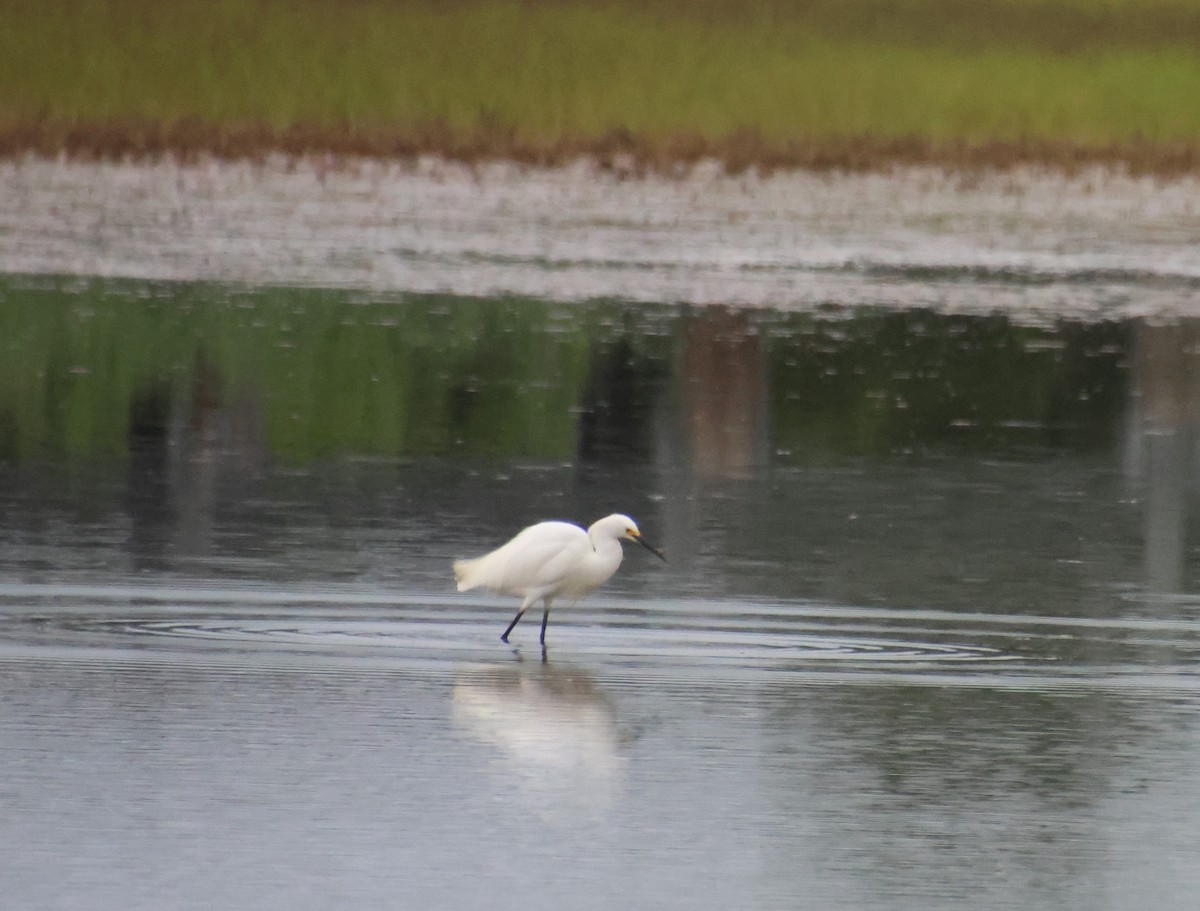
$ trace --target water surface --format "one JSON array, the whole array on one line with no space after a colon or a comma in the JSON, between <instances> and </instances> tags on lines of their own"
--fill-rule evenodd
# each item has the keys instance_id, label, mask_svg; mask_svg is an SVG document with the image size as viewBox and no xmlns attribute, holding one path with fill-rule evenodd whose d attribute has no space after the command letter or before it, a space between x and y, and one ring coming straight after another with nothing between
<instances>
[{"instance_id":1,"label":"water surface","mask_svg":"<svg viewBox=\"0 0 1200 911\"><path fill-rule=\"evenodd\" d=\"M684 299L453 293L338 282L244 282L216 267L206 281L13 267L0 281L0 744L3 761L0 888L16 908L641 907L692 908L1192 908L1200 877L1200 632L1196 537L1197 326L1191 318L1140 305L1190 293L1188 260L1155 275L1151 248L1128 243L1124 271L1043 273L1015 262L980 276L973 256L949 256L926 286L915 256L899 271L834 270L870 298L743 307ZM513 603L451 588L449 560L494 546L529 521L627 510L670 559L665 566L635 548L611 584L576 608L555 610L543 656L534 619L500 643ZM1042 309L917 305L915 291L960 286L982 301L994 283L1005 301L1031 287L1070 296L1059 316ZM505 280L557 269L524 263Z\"/></svg>"}]
</instances>

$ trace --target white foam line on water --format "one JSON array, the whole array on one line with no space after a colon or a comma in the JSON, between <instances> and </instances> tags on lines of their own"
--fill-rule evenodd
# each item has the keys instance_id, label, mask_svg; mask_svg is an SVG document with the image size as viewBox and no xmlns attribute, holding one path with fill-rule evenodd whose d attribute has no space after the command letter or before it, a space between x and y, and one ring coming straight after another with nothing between
<instances>
[{"instance_id":1,"label":"white foam line on water","mask_svg":"<svg viewBox=\"0 0 1200 911\"><path fill-rule=\"evenodd\" d=\"M818 686L885 686L934 687L952 689L984 689L1014 692L1065 694L1084 694L1102 692L1129 695L1175 696L1195 699L1200 696L1200 678L1169 672L1130 672L1117 675L1054 675L1014 672L989 673L951 672L936 669L923 672L908 670L877 670L850 668L839 672L810 669L789 669L775 673L785 673L789 685Z\"/></svg>"},{"instance_id":2,"label":"white foam line on water","mask_svg":"<svg viewBox=\"0 0 1200 911\"><path fill-rule=\"evenodd\" d=\"M711 614L724 615L734 613L747 617L794 617L857 620L868 619L892 621L896 620L951 624L967 622L986 625L1060 627L1068 628L1173 631L1200 634L1200 618L1192 620L1128 617L1102 618L1034 615L904 608L831 605L808 602L745 602L689 601L684 602L654 601L654 609L666 615L676 608L693 615Z\"/></svg>"},{"instance_id":3,"label":"white foam line on water","mask_svg":"<svg viewBox=\"0 0 1200 911\"><path fill-rule=\"evenodd\" d=\"M550 663L577 664L611 681L646 687L660 681L721 688L784 682L788 685L921 686L960 687L1063 693L1110 692L1193 698L1200 694L1200 676L1190 662L1152 665L1141 663L1080 664L999 652L969 644L915 641L902 634L886 639L807 636L783 637L717 630L711 634L681 637L650 627L593 627L567 629L549 645ZM311 627L290 617L286 626L257 623L189 626L175 622L111 621L62 625L14 623L0 643L0 662L100 666L180 667L225 673L288 672L327 674L416 673L427 679L449 679L467 662L505 662L523 654L535 662L540 654L535 632L507 646L480 629L476 618L465 616L443 623L369 623L366 636L356 634L327 619ZM144 633L151 637L141 644L135 637Z\"/></svg>"},{"instance_id":4,"label":"white foam line on water","mask_svg":"<svg viewBox=\"0 0 1200 911\"><path fill-rule=\"evenodd\" d=\"M229 651L177 649L151 650L92 646L81 648L68 645L28 645L0 644L0 664L36 664L41 667L60 665L66 667L80 666L182 668L240 673L263 671L273 672L367 674L375 675L403 673L418 669L425 675L431 670L448 677L453 675L460 663L475 662L493 655L495 650L480 642L473 648L468 644L461 644L452 652L438 651L417 655L409 653L383 654L316 652L303 650Z\"/></svg>"},{"instance_id":5,"label":"white foam line on water","mask_svg":"<svg viewBox=\"0 0 1200 911\"><path fill-rule=\"evenodd\" d=\"M550 664L585 668L611 690L679 685L688 699L703 690L783 685L789 687L930 687L952 689L978 689L1067 695L1106 692L1118 695L1196 699L1200 696L1200 675L1107 667L1065 669L1053 675L1024 668L909 662L873 665L852 660L818 665L777 662L748 662L736 655L653 655L567 648L551 650ZM538 648L500 647L489 642L464 640L434 644L413 640L388 653L342 653L278 650L248 652L175 649L154 650L101 647L79 648L61 645L25 646L0 642L0 665L35 664L39 667L152 668L224 674L285 673L347 676L405 676L417 673L424 680L450 682L466 667L538 660Z\"/></svg>"},{"instance_id":6,"label":"white foam line on water","mask_svg":"<svg viewBox=\"0 0 1200 911\"><path fill-rule=\"evenodd\" d=\"M178 585L138 585L108 584L86 585L44 583L0 583L0 598L21 599L29 598L44 599L53 598L111 602L144 601L167 604L205 605L210 604L287 605L365 605L369 606L463 604L463 597L431 592L395 592L352 587L321 589L282 589L277 587L229 586L218 583L185 582Z\"/></svg>"},{"instance_id":7,"label":"white foam line on water","mask_svg":"<svg viewBox=\"0 0 1200 911\"><path fill-rule=\"evenodd\" d=\"M1063 617L913 608L841 605L802 601L781 602L714 600L650 600L631 604L631 599L594 597L569 610L575 624L658 629L713 628L713 621L761 629L764 621L787 621L791 632L797 620L839 620L852 622L848 630L889 632L897 622L938 624L954 628L948 631L961 636L963 624L1009 629L1050 628L1085 631L1118 630L1146 633L1180 633L1200 636L1200 619L1141 617ZM408 622L441 622L457 611L469 617L485 616L499 623L507 622L513 607L512 599L482 598L428 591L392 591L349 586L343 587L293 589L184 582L174 585L0 583L0 598L16 602L56 600L83 602L120 603L135 608L148 601L147 607L192 608L202 606L238 606L242 608L331 607L417 608L404 614ZM42 609L77 612L80 604L37 605ZM883 623L882 627L864 628L863 621Z\"/></svg>"}]
</instances>

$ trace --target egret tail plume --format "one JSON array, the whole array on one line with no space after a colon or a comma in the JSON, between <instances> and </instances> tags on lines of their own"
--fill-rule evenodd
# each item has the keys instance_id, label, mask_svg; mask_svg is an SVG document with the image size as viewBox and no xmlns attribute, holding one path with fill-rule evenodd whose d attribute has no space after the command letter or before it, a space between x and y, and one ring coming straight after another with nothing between
<instances>
[{"instance_id":1,"label":"egret tail plume","mask_svg":"<svg viewBox=\"0 0 1200 911\"><path fill-rule=\"evenodd\" d=\"M472 560L456 560L453 564L453 569L455 576L458 591L463 592L475 587L476 583L472 582L470 578L472 568L476 561Z\"/></svg>"}]
</instances>

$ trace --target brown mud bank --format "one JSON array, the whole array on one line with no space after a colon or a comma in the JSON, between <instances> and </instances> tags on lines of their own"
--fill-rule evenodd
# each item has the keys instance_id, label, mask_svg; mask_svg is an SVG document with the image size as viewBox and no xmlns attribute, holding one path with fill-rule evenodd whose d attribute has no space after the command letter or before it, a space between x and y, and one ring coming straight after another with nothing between
<instances>
[{"instance_id":1,"label":"brown mud bank","mask_svg":"<svg viewBox=\"0 0 1200 911\"><path fill-rule=\"evenodd\" d=\"M616 129L600 135L530 141L501 126L482 126L466 132L435 122L408 127L298 124L281 128L260 121L226 125L188 118L169 122L147 119L125 118L66 123L47 119L0 126L0 157L13 158L30 155L104 161L170 158L184 162L210 156L230 160L260 160L275 154L296 157L315 156L404 160L428 154L459 162L505 161L550 167L586 157L613 171L668 173L701 161L717 160L730 174L749 170L884 171L894 167L933 166L961 172L984 169L1001 170L1032 166L1069 173L1096 165L1137 175L1169 177L1200 174L1200 144L1191 141L1159 142L1137 138L1098 144L1049 139L935 140L927 138L862 136L778 141L751 129L716 137L685 133L650 137Z\"/></svg>"}]
</instances>

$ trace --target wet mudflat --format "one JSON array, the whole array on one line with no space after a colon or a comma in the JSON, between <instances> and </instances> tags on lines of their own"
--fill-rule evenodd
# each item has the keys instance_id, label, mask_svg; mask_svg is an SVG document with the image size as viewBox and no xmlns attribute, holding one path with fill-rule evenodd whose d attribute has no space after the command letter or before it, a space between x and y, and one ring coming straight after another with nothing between
<instances>
[{"instance_id":1,"label":"wet mudflat","mask_svg":"<svg viewBox=\"0 0 1200 911\"><path fill-rule=\"evenodd\" d=\"M140 268L47 270L10 259L25 242L4 236L10 266L0 285L0 748L4 756L1 887L16 908L445 907L1062 908L1190 907L1200 880L1200 597L1197 593L1195 453L1200 377L1186 221L1176 210L1157 232L1084 263L1084 228L1056 248L1027 218L1011 227L1038 264L958 238L938 247L933 229L891 237L920 263L791 262L789 282L835 280L847 297L719 305L661 292L674 269L482 259L464 255L446 282L494 281L497 295L372 285L349 274L315 287L305 275L247 282L217 253L209 276L145 275ZM543 657L534 620L500 643L512 603L452 589L449 560L485 550L540 517L590 518L626 510L670 557L666 566L635 548L609 586L579 606L555 611ZM647 296L535 295L536 283L642 270ZM779 263L723 271L751 295ZM813 228L797 258L838 240ZM992 289L1026 307L975 307ZM387 243L366 237L363 257L386 256ZM404 254L433 274L428 251Z\"/></svg>"}]
</instances>

